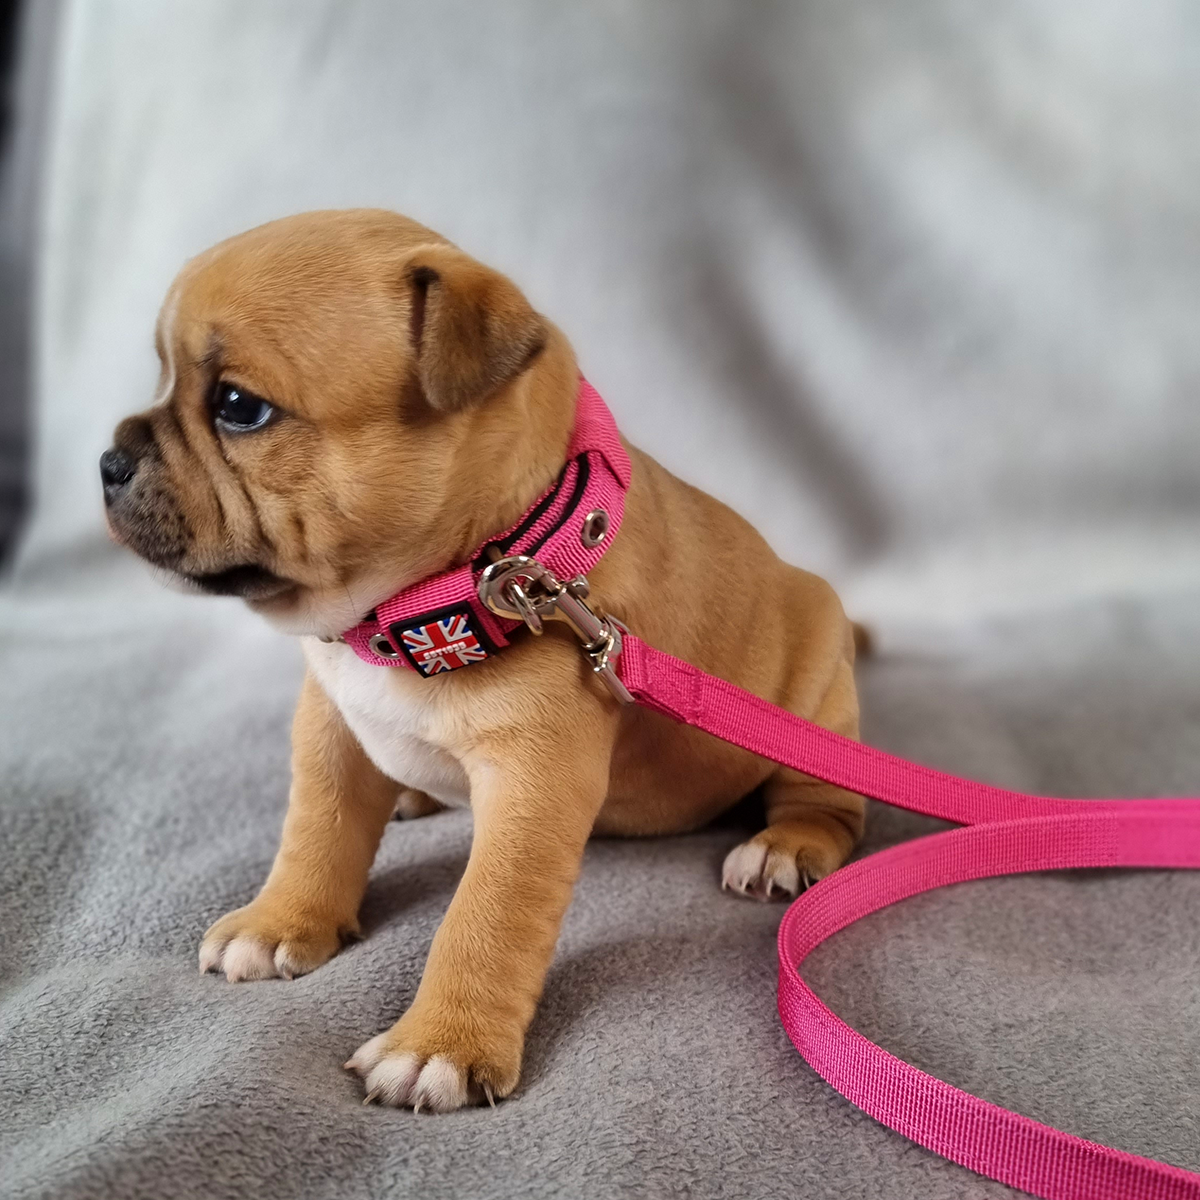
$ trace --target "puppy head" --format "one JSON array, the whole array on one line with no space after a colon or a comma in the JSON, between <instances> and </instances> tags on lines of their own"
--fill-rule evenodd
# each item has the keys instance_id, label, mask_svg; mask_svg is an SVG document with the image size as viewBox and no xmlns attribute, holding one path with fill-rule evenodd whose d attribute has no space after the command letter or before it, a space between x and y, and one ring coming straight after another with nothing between
<instances>
[{"instance_id":1,"label":"puppy head","mask_svg":"<svg viewBox=\"0 0 1200 1200\"><path fill-rule=\"evenodd\" d=\"M292 632L332 635L349 626L397 588L464 557L490 534L512 523L560 469L573 415L577 368L564 338L536 313L513 284L421 226L395 214L375 211L306 214L272 223L220 244L187 264L172 285L158 321L156 344L162 367L155 407L122 422L100 463L109 527L116 539L194 590L237 595Z\"/></svg>"}]
</instances>

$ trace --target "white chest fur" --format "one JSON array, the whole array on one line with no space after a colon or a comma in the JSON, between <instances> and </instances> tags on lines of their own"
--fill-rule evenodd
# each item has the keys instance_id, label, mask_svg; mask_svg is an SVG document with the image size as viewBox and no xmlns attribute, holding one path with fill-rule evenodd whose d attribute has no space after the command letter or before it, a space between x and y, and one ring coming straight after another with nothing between
<instances>
[{"instance_id":1,"label":"white chest fur","mask_svg":"<svg viewBox=\"0 0 1200 1200\"><path fill-rule=\"evenodd\" d=\"M376 666L362 661L346 645L305 638L303 644L307 662L318 682L328 694L374 764L391 779L424 792L445 805L460 807L469 804L469 782L459 761L432 740L438 717L429 689L422 689L423 680L405 669Z\"/></svg>"}]
</instances>

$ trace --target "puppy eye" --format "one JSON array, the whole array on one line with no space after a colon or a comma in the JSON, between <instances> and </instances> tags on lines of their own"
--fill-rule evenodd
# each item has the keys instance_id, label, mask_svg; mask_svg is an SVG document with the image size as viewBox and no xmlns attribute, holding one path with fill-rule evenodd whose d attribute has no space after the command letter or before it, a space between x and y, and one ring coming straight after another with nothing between
<instances>
[{"instance_id":1,"label":"puppy eye","mask_svg":"<svg viewBox=\"0 0 1200 1200\"><path fill-rule=\"evenodd\" d=\"M222 382L217 385L213 400L214 416L218 426L228 431L241 433L261 428L268 422L276 411L270 403L236 385Z\"/></svg>"}]
</instances>

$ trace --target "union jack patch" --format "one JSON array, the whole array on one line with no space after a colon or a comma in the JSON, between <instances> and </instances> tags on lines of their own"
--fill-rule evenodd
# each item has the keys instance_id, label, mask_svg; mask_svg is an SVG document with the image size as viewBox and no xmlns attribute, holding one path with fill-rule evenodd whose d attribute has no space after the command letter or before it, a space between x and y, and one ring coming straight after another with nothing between
<instances>
[{"instance_id":1,"label":"union jack patch","mask_svg":"<svg viewBox=\"0 0 1200 1200\"><path fill-rule=\"evenodd\" d=\"M393 624L390 628L392 640L403 652L413 666L425 676L430 676L486 660L489 656L488 650L472 628L468 610L448 610L440 613L424 614L420 624L411 625Z\"/></svg>"}]
</instances>

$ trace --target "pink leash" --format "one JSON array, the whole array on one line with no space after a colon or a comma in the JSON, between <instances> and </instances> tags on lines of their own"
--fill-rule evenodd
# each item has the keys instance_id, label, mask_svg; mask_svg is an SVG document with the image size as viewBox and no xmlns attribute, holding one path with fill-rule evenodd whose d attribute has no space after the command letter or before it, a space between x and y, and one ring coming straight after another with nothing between
<instances>
[{"instance_id":1,"label":"pink leash","mask_svg":"<svg viewBox=\"0 0 1200 1200\"><path fill-rule=\"evenodd\" d=\"M919 893L958 882L1013 873L1088 867L1200 868L1200 800L1081 801L1037 797L975 783L911 763L837 735L656 649L625 633L617 667L621 680L638 703L773 761L869 797L966 826L902 844L846 866L807 890L787 910L779 931L779 1010L786 1032L804 1059L838 1092L885 1125L938 1154L993 1179L1049 1200L1200 1200L1200 1175L1069 1135L963 1092L891 1055L840 1020L800 978L799 965L824 940L864 916Z\"/></svg>"},{"instance_id":2,"label":"pink leash","mask_svg":"<svg viewBox=\"0 0 1200 1200\"><path fill-rule=\"evenodd\" d=\"M867 914L932 888L989 876L1074 867L1200 867L1200 800L1081 801L1041 798L981 785L907 762L839 736L655 649L588 607L586 573L600 560L620 528L632 468L611 414L597 392L581 378L574 429L562 474L515 526L482 545L469 562L412 584L382 603L341 637L363 661L434 676L489 659L524 625L537 634L550 616L567 621L580 639L594 671L619 701L639 703L773 761L869 797L965 826L892 848L845 867L808 890L788 908L779 931L779 1012L792 1042L810 1065L846 1098L892 1129L966 1168L1050 1200L1200 1200L1200 1175L1071 1136L969 1095L892 1056L838 1019L802 981L798 967L820 942Z\"/></svg>"}]
</instances>

